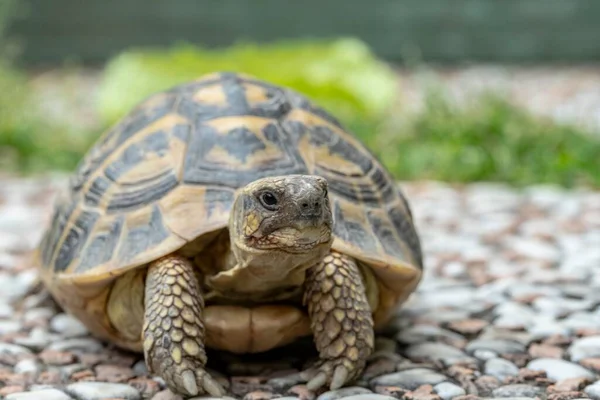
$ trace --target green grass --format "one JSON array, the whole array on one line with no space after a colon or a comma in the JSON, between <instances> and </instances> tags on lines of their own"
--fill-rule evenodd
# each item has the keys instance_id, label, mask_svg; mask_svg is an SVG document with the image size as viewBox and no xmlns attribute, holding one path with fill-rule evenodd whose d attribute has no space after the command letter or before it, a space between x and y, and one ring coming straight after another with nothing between
<instances>
[{"instance_id":1,"label":"green grass","mask_svg":"<svg viewBox=\"0 0 600 400\"><path fill-rule=\"evenodd\" d=\"M582 186L600 187L600 135L533 116L502 98L488 93L464 108L454 106L445 96L435 93L429 93L424 111L408 121L397 123L384 134L368 139L369 145L399 179L432 179L457 182L486 181L498 181L520 186L539 183L552 183L567 187Z\"/></svg>"}]
</instances>

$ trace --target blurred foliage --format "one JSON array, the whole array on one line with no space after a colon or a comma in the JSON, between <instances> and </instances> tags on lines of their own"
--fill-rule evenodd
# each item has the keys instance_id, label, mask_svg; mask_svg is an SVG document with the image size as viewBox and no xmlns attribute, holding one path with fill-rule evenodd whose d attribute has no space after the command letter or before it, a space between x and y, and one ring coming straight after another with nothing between
<instances>
[{"instance_id":1,"label":"blurred foliage","mask_svg":"<svg viewBox=\"0 0 600 400\"><path fill-rule=\"evenodd\" d=\"M112 123L125 114L137 103L150 94L216 71L228 71L245 73L270 82L292 88L306 95L323 106L351 127L357 121L377 123L394 102L398 91L396 75L386 64L375 58L366 44L350 37L331 41L283 41L267 44L242 43L223 49L206 49L189 45L180 45L167 50L134 50L122 53L108 63L104 76L104 81L99 93L99 113L107 122Z\"/></svg>"},{"instance_id":2,"label":"blurred foliage","mask_svg":"<svg viewBox=\"0 0 600 400\"><path fill-rule=\"evenodd\" d=\"M70 170L75 166L83 154L89 147L96 136L95 132L83 132L70 125L51 119L42 111L34 100L33 95L29 88L26 75L0 60L0 170L20 172L36 172L51 169L63 169Z\"/></svg>"},{"instance_id":3,"label":"blurred foliage","mask_svg":"<svg viewBox=\"0 0 600 400\"><path fill-rule=\"evenodd\" d=\"M599 187L598 158L600 151L600 135L533 116L502 98L492 95L482 96L465 105L457 105L441 93L433 91L428 94L423 111L411 116L395 105L396 79L390 69L375 59L357 42L343 40L328 44L295 44L289 48L282 44L260 48L250 45L238 45L229 50L211 51L181 47L169 52L127 52L111 62L105 72L99 111L105 118L101 128L93 130L51 118L34 99L25 75L0 59L0 169L24 172L37 172L51 169L72 170L99 134L143 98L151 93L215 70L231 70L245 72L276 83L292 87L306 94L335 115L365 142L399 180L430 179L457 182L482 181L499 181L519 185L539 183L553 183L568 186L587 185Z\"/></svg>"},{"instance_id":4,"label":"blurred foliage","mask_svg":"<svg viewBox=\"0 0 600 400\"><path fill-rule=\"evenodd\" d=\"M538 183L556 183L567 187L580 186L600 187L600 165L598 156L600 152L600 135L571 126L560 124L532 115L502 98L490 93L476 99L465 107L459 107L439 92L430 92L426 98L426 105L423 112L409 120L398 123L386 133L372 139L370 145L395 175L401 179L432 179L459 182L484 181L503 181L519 186Z\"/></svg>"}]
</instances>

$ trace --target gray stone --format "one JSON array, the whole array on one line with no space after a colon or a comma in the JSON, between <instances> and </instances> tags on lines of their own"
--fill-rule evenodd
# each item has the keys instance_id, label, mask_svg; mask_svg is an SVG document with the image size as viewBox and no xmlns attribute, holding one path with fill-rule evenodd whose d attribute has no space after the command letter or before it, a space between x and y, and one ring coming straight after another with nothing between
<instances>
[{"instance_id":1,"label":"gray stone","mask_svg":"<svg viewBox=\"0 0 600 400\"><path fill-rule=\"evenodd\" d=\"M14 312L13 308L8 304L0 302L0 318L10 318Z\"/></svg>"},{"instance_id":2,"label":"gray stone","mask_svg":"<svg viewBox=\"0 0 600 400\"><path fill-rule=\"evenodd\" d=\"M600 336L590 336L575 340L568 349L568 353L572 361L578 362L582 359L587 358L596 357L600 356Z\"/></svg>"},{"instance_id":3,"label":"gray stone","mask_svg":"<svg viewBox=\"0 0 600 400\"><path fill-rule=\"evenodd\" d=\"M434 385L449 380L446 376L427 368L417 368L380 376L370 381L370 386L374 387L378 385L387 386L399 386L411 390L415 390L420 386L426 384Z\"/></svg>"},{"instance_id":4,"label":"gray stone","mask_svg":"<svg viewBox=\"0 0 600 400\"><path fill-rule=\"evenodd\" d=\"M569 336L571 331L570 329L561 322L557 321L551 316L547 315L542 316L538 317L532 322L534 323L525 329L531 334L534 339L538 340L547 338L551 336L558 335Z\"/></svg>"},{"instance_id":5,"label":"gray stone","mask_svg":"<svg viewBox=\"0 0 600 400\"><path fill-rule=\"evenodd\" d=\"M75 398L83 400L98 400L110 398L122 398L128 400L140 400L141 398L140 393L134 387L124 384L113 383L95 382L79 382L68 385L65 391Z\"/></svg>"},{"instance_id":6,"label":"gray stone","mask_svg":"<svg viewBox=\"0 0 600 400\"><path fill-rule=\"evenodd\" d=\"M63 351L83 351L89 353L95 353L100 351L103 349L103 345L98 341L94 339L90 338L73 338L61 341L55 342L49 345L48 349L52 350Z\"/></svg>"},{"instance_id":7,"label":"gray stone","mask_svg":"<svg viewBox=\"0 0 600 400\"><path fill-rule=\"evenodd\" d=\"M27 323L33 322L37 322L41 320L48 320L54 316L55 312L52 308L46 307L40 307L36 308L33 308L26 311L23 316L23 321Z\"/></svg>"},{"instance_id":8,"label":"gray stone","mask_svg":"<svg viewBox=\"0 0 600 400\"><path fill-rule=\"evenodd\" d=\"M65 337L72 337L81 336L87 334L88 332L87 328L78 320L74 317L65 313L61 313L53 317L50 323L51 329Z\"/></svg>"},{"instance_id":9,"label":"gray stone","mask_svg":"<svg viewBox=\"0 0 600 400\"><path fill-rule=\"evenodd\" d=\"M328 391L318 396L316 400L335 400L349 397L350 396L365 394L372 394L371 390L362 387L356 386L350 387L343 387L343 388L331 391Z\"/></svg>"},{"instance_id":10,"label":"gray stone","mask_svg":"<svg viewBox=\"0 0 600 400\"><path fill-rule=\"evenodd\" d=\"M132 368L132 369L136 376L144 376L148 374L148 369L145 360L142 359L134 364Z\"/></svg>"},{"instance_id":11,"label":"gray stone","mask_svg":"<svg viewBox=\"0 0 600 400\"><path fill-rule=\"evenodd\" d=\"M495 352L490 350L478 349L473 352L473 356L478 359L484 361L494 358L498 357L498 354Z\"/></svg>"},{"instance_id":12,"label":"gray stone","mask_svg":"<svg viewBox=\"0 0 600 400\"><path fill-rule=\"evenodd\" d=\"M10 394L6 396L6 400L64 400L72 400L72 397L57 389L44 389L32 391Z\"/></svg>"},{"instance_id":13,"label":"gray stone","mask_svg":"<svg viewBox=\"0 0 600 400\"><path fill-rule=\"evenodd\" d=\"M22 326L22 325L19 321L9 320L0 320L0 336L8 334L15 333L21 330Z\"/></svg>"},{"instance_id":14,"label":"gray stone","mask_svg":"<svg viewBox=\"0 0 600 400\"><path fill-rule=\"evenodd\" d=\"M435 392L444 400L451 400L452 398L466 394L465 390L459 386L449 382L443 382L434 386Z\"/></svg>"},{"instance_id":15,"label":"gray stone","mask_svg":"<svg viewBox=\"0 0 600 400\"><path fill-rule=\"evenodd\" d=\"M593 379L595 375L582 366L560 359L546 358L539 358L529 362L527 366L528 369L545 371L548 377L549 378L556 381L573 378L586 378Z\"/></svg>"},{"instance_id":16,"label":"gray stone","mask_svg":"<svg viewBox=\"0 0 600 400\"><path fill-rule=\"evenodd\" d=\"M420 324L403 330L396 335L396 340L401 343L414 344L433 340L437 341L442 338L446 339L459 341L464 340L464 336L446 329L441 328L437 326Z\"/></svg>"},{"instance_id":17,"label":"gray stone","mask_svg":"<svg viewBox=\"0 0 600 400\"><path fill-rule=\"evenodd\" d=\"M20 361L15 365L14 369L15 373L22 374L33 374L35 375L39 373L41 369L40 365L33 359L25 359Z\"/></svg>"},{"instance_id":18,"label":"gray stone","mask_svg":"<svg viewBox=\"0 0 600 400\"><path fill-rule=\"evenodd\" d=\"M501 382L503 382L506 378L518 375L519 369L515 364L507 360L500 358L492 358L494 359L487 360L484 368L485 374L493 376Z\"/></svg>"},{"instance_id":19,"label":"gray stone","mask_svg":"<svg viewBox=\"0 0 600 400\"><path fill-rule=\"evenodd\" d=\"M600 380L592 384L586 387L585 387L584 391L591 399L596 400L600 400Z\"/></svg>"},{"instance_id":20,"label":"gray stone","mask_svg":"<svg viewBox=\"0 0 600 400\"><path fill-rule=\"evenodd\" d=\"M522 397L533 398L543 393L544 391L543 389L531 385L525 384L510 384L512 385L501 386L492 391L494 396L500 398L511 398Z\"/></svg>"},{"instance_id":21,"label":"gray stone","mask_svg":"<svg viewBox=\"0 0 600 400\"><path fill-rule=\"evenodd\" d=\"M59 340L60 338L59 336L50 334L45 329L40 327L36 327L29 332L29 336L15 338L14 341L15 343L37 351L42 350L52 342Z\"/></svg>"},{"instance_id":22,"label":"gray stone","mask_svg":"<svg viewBox=\"0 0 600 400\"><path fill-rule=\"evenodd\" d=\"M354 395L347 397L344 398L344 400L398 400L394 397L393 397L385 395L376 394L370 393L372 394L362 394Z\"/></svg>"},{"instance_id":23,"label":"gray stone","mask_svg":"<svg viewBox=\"0 0 600 400\"><path fill-rule=\"evenodd\" d=\"M515 342L515 341L499 339L476 339L468 344L466 347L466 351L470 354L477 350L487 350L496 352L498 354L506 354L521 353L525 351L525 347L523 344Z\"/></svg>"},{"instance_id":24,"label":"gray stone","mask_svg":"<svg viewBox=\"0 0 600 400\"><path fill-rule=\"evenodd\" d=\"M24 347L18 345L1 342L0 343L0 354L4 353L14 355L32 355L31 351Z\"/></svg>"},{"instance_id":25,"label":"gray stone","mask_svg":"<svg viewBox=\"0 0 600 400\"><path fill-rule=\"evenodd\" d=\"M460 362L467 362L474 361L474 359L465 354L462 350L443 343L433 342L424 342L426 343L421 343L410 346L406 351L406 355L410 358L419 360L423 359L430 360L439 360L448 366Z\"/></svg>"}]
</instances>

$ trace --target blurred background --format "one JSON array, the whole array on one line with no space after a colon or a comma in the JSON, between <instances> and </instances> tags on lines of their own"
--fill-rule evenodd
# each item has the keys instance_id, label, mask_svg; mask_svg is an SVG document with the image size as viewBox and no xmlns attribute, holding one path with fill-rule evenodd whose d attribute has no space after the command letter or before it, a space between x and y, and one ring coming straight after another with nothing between
<instances>
[{"instance_id":1,"label":"blurred background","mask_svg":"<svg viewBox=\"0 0 600 400\"><path fill-rule=\"evenodd\" d=\"M399 180L431 179L455 182L496 181L519 185L545 183L566 186L600 186L600 3L596 0L341 0L290 2L271 0L172 0L112 0L100 1L52 0L0 0L0 171L5 174L33 174L71 171L95 139L145 96L217 69L243 72L299 90L330 111L360 137Z\"/></svg>"}]
</instances>

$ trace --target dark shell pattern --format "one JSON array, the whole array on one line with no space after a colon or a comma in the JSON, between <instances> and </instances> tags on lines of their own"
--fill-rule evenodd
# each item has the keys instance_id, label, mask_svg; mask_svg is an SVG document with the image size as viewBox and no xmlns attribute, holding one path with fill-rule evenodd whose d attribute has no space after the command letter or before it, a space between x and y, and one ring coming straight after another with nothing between
<instances>
[{"instance_id":1,"label":"dark shell pattern","mask_svg":"<svg viewBox=\"0 0 600 400\"><path fill-rule=\"evenodd\" d=\"M57 202L52 222L41 243L39 255L43 270L56 276L82 277L117 276L132 268L174 251L202 234L226 227L236 190L260 177L291 174L316 174L328 179L335 222L336 247L375 264L404 264L420 270L422 262L421 250L408 204L389 174L365 147L344 129L336 119L298 93L248 76L231 73L212 74L149 97L103 136L82 161L71 181L69 189Z\"/></svg>"}]
</instances>

